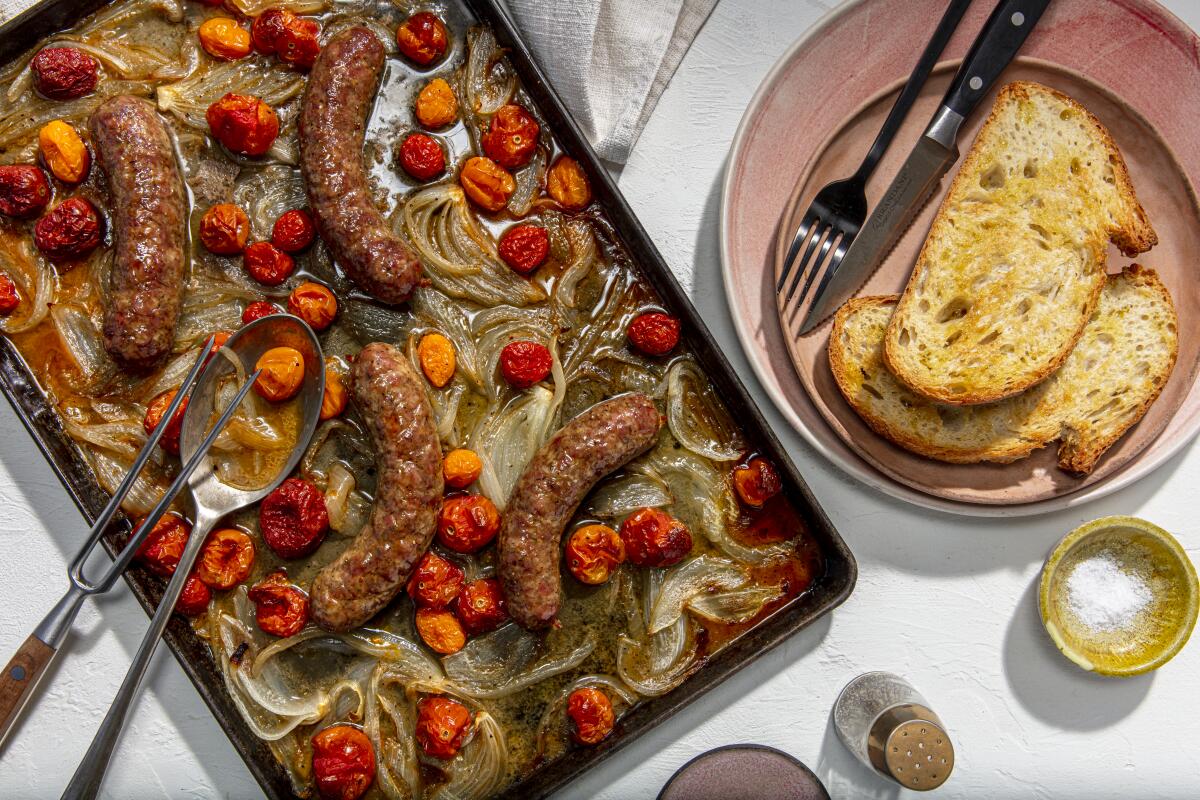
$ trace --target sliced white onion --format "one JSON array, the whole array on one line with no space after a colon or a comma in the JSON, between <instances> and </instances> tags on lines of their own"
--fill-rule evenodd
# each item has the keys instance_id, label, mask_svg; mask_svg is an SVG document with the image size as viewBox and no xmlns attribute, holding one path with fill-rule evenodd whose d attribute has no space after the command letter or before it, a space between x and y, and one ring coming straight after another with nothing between
<instances>
[{"instance_id":1,"label":"sliced white onion","mask_svg":"<svg viewBox=\"0 0 1200 800\"><path fill-rule=\"evenodd\" d=\"M547 153L545 148L538 147L530 162L515 173L516 187L507 204L508 211L515 217L523 217L529 213L542 188L547 170Z\"/></svg>"},{"instance_id":2,"label":"sliced white onion","mask_svg":"<svg viewBox=\"0 0 1200 800\"><path fill-rule=\"evenodd\" d=\"M727 624L740 624L757 616L766 605L777 600L784 595L780 586L769 586L755 585L726 592L701 595L691 598L686 605L688 610L705 619L715 622Z\"/></svg>"},{"instance_id":3,"label":"sliced white onion","mask_svg":"<svg viewBox=\"0 0 1200 800\"><path fill-rule=\"evenodd\" d=\"M429 797L435 800L480 800L492 796L502 785L507 773L509 759L504 733L498 721L486 710L475 711L473 731L469 740L451 762L448 768L451 780L435 790Z\"/></svg>"},{"instance_id":4,"label":"sliced white onion","mask_svg":"<svg viewBox=\"0 0 1200 800\"><path fill-rule=\"evenodd\" d=\"M114 493L126 476L132 465L133 457L122 457L110 451L84 447L82 450L91 462L99 484L110 495ZM121 508L130 516L141 517L147 515L154 507L165 492L166 483L153 479L151 468L146 468L135 480L131 489L122 501Z\"/></svg>"},{"instance_id":5,"label":"sliced white onion","mask_svg":"<svg viewBox=\"0 0 1200 800\"><path fill-rule=\"evenodd\" d=\"M202 132L208 132L206 113L210 105L228 92L255 95L272 107L277 107L300 93L304 85L304 78L272 60L256 59L242 59L212 65L182 80L155 88L155 96L160 110L174 115L185 124Z\"/></svg>"},{"instance_id":6,"label":"sliced white onion","mask_svg":"<svg viewBox=\"0 0 1200 800\"><path fill-rule=\"evenodd\" d=\"M485 417L470 438L470 446L479 456L483 466L479 481L480 490L500 511L504 509L517 480L548 436L554 410L554 393L539 385L512 399L500 410Z\"/></svg>"},{"instance_id":7,"label":"sliced white onion","mask_svg":"<svg viewBox=\"0 0 1200 800\"><path fill-rule=\"evenodd\" d=\"M344 536L355 536L367 522L370 512L370 505L360 493L355 491L356 481L352 473L341 462L336 462L329 468L325 494L325 501L331 528L336 532Z\"/></svg>"},{"instance_id":8,"label":"sliced white onion","mask_svg":"<svg viewBox=\"0 0 1200 800\"><path fill-rule=\"evenodd\" d=\"M680 444L698 455L717 461L729 461L738 459L745 449L738 430L717 398L710 382L700 371L695 362L689 359L679 359L669 368L667 376L667 421L672 434Z\"/></svg>"},{"instance_id":9,"label":"sliced white onion","mask_svg":"<svg viewBox=\"0 0 1200 800\"><path fill-rule=\"evenodd\" d=\"M267 10L277 8L290 11L299 15L316 14L327 9L330 5L329 0L226 0L226 4L247 17L257 17Z\"/></svg>"},{"instance_id":10,"label":"sliced white onion","mask_svg":"<svg viewBox=\"0 0 1200 800\"><path fill-rule=\"evenodd\" d=\"M467 111L482 116L490 116L511 100L516 90L516 75L507 65L492 33L487 27L474 28L468 35L468 56L464 79L464 90Z\"/></svg>"},{"instance_id":11,"label":"sliced white onion","mask_svg":"<svg viewBox=\"0 0 1200 800\"><path fill-rule=\"evenodd\" d=\"M560 308L574 308L576 290L580 281L594 268L597 256L597 247L595 237L589 224L582 220L572 220L565 224L565 231L570 244L571 261L566 266L556 282L553 292L554 301Z\"/></svg>"},{"instance_id":12,"label":"sliced white onion","mask_svg":"<svg viewBox=\"0 0 1200 800\"><path fill-rule=\"evenodd\" d=\"M269 239L275 220L286 211L307 206L305 191L298 171L284 164L271 164L258 168L244 168L234 185L233 202L246 210L251 224L252 237Z\"/></svg>"},{"instance_id":13,"label":"sliced white onion","mask_svg":"<svg viewBox=\"0 0 1200 800\"><path fill-rule=\"evenodd\" d=\"M674 500L666 485L655 477L642 474L627 474L606 481L590 495L587 506L588 514L604 519L622 518L641 508L666 506L672 504Z\"/></svg>"},{"instance_id":14,"label":"sliced white onion","mask_svg":"<svg viewBox=\"0 0 1200 800\"><path fill-rule=\"evenodd\" d=\"M674 626L652 637L650 644L633 640L624 634L618 634L617 661L618 674L624 682L644 697L655 697L665 694L680 684L703 664L697 657L699 644L688 633L687 618L681 618ZM674 657L668 660L663 656L674 652ZM690 647L684 648L684 643L690 639Z\"/></svg>"},{"instance_id":15,"label":"sliced white onion","mask_svg":"<svg viewBox=\"0 0 1200 800\"><path fill-rule=\"evenodd\" d=\"M117 371L116 365L107 354L99 331L87 312L73 303L61 303L52 305L50 315L64 347L78 367L84 387L96 387L110 379Z\"/></svg>"},{"instance_id":16,"label":"sliced white onion","mask_svg":"<svg viewBox=\"0 0 1200 800\"><path fill-rule=\"evenodd\" d=\"M19 315L0 318L0 331L10 335L30 330L42 322L49 312L56 285L56 278L52 265L25 242L19 247L19 251L10 258L8 253L0 253L0 266L19 286L25 296L24 307Z\"/></svg>"},{"instance_id":17,"label":"sliced white onion","mask_svg":"<svg viewBox=\"0 0 1200 800\"><path fill-rule=\"evenodd\" d=\"M727 558L704 554L669 569L648 621L648 633L655 634L675 624L682 616L685 605L697 595L740 588L749 580L749 575L744 567Z\"/></svg>"},{"instance_id":18,"label":"sliced white onion","mask_svg":"<svg viewBox=\"0 0 1200 800\"><path fill-rule=\"evenodd\" d=\"M467 697L478 699L495 699L509 696L545 679L574 668L584 661L596 647L594 636L588 634L572 649L564 655L556 657L547 656L531 666L527 666L539 642L539 638L511 623L484 637L473 640L459 652L445 658L443 662L452 690Z\"/></svg>"},{"instance_id":19,"label":"sliced white onion","mask_svg":"<svg viewBox=\"0 0 1200 800\"><path fill-rule=\"evenodd\" d=\"M389 798L419 798L421 793L420 766L415 746L415 738L410 734L415 728L415 721L409 702L393 702L384 695L384 689L391 683L403 683L403 677L391 671L387 664L378 664L368 683L364 728L373 745L377 758L377 777L384 792ZM381 726L382 714L387 714L394 729L394 735L384 736Z\"/></svg>"},{"instance_id":20,"label":"sliced white onion","mask_svg":"<svg viewBox=\"0 0 1200 800\"><path fill-rule=\"evenodd\" d=\"M110 451L115 455L128 459L131 463L146 441L147 436L141 422L132 419L119 422L109 422L97 424L84 424L64 416L63 422L65 431L78 442L86 442L97 447Z\"/></svg>"}]
</instances>

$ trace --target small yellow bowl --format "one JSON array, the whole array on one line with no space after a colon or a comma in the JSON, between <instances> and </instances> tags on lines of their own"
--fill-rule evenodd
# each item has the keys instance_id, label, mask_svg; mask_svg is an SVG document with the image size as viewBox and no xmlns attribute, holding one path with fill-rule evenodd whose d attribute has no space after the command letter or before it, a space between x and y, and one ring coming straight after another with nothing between
<instances>
[{"instance_id":1,"label":"small yellow bowl","mask_svg":"<svg viewBox=\"0 0 1200 800\"><path fill-rule=\"evenodd\" d=\"M1196 623L1200 599L1196 570L1178 541L1166 531L1144 520L1126 516L1111 516L1088 522L1066 535L1053 550L1043 567L1039 593L1039 608L1044 626L1061 653L1082 668L1102 675L1128 677L1157 669L1175 656L1186 643ZM1072 611L1067 584L1074 569L1086 560L1103 555L1114 560L1123 572L1140 580L1149 589L1150 599L1128 627L1108 631L1089 627Z\"/></svg>"}]
</instances>

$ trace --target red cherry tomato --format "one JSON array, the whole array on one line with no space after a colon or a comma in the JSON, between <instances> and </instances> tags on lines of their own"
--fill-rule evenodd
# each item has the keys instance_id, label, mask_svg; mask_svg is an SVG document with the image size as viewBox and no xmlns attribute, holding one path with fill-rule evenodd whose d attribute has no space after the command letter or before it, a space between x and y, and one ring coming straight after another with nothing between
<instances>
[{"instance_id":1,"label":"red cherry tomato","mask_svg":"<svg viewBox=\"0 0 1200 800\"><path fill-rule=\"evenodd\" d=\"M415 736L419 745L426 754L433 757L446 760L453 758L458 752L470 731L472 716L466 706L457 701L439 696L427 696L417 703L417 718Z\"/></svg>"},{"instance_id":2,"label":"red cherry tomato","mask_svg":"<svg viewBox=\"0 0 1200 800\"><path fill-rule=\"evenodd\" d=\"M398 27L397 40L399 49L409 59L420 66L426 66L441 58L445 54L448 44L448 35L446 27L440 18L429 12L418 12L410 17Z\"/></svg>"},{"instance_id":3,"label":"red cherry tomato","mask_svg":"<svg viewBox=\"0 0 1200 800\"><path fill-rule=\"evenodd\" d=\"M151 530L136 552L135 558L158 576L169 577L174 573L191 532L191 524L175 513L170 513L163 516Z\"/></svg>"},{"instance_id":4,"label":"red cherry tomato","mask_svg":"<svg viewBox=\"0 0 1200 800\"><path fill-rule=\"evenodd\" d=\"M649 312L638 315L628 326L627 335L630 342L636 349L650 356L662 356L667 354L677 346L680 336L680 321L672 316L659 312Z\"/></svg>"},{"instance_id":5,"label":"red cherry tomato","mask_svg":"<svg viewBox=\"0 0 1200 800\"><path fill-rule=\"evenodd\" d=\"M256 621L260 629L270 635L285 638L299 633L305 626L309 618L310 604L308 595L288 581L286 570L279 569L272 572L248 591L248 598L256 605Z\"/></svg>"},{"instance_id":6,"label":"red cherry tomato","mask_svg":"<svg viewBox=\"0 0 1200 800\"><path fill-rule=\"evenodd\" d=\"M770 462L764 458L755 456L745 464L735 467L732 476L735 489L743 504L756 508L763 506L767 501L781 491L782 484L778 474Z\"/></svg>"},{"instance_id":7,"label":"red cherry tomato","mask_svg":"<svg viewBox=\"0 0 1200 800\"><path fill-rule=\"evenodd\" d=\"M481 137L481 145L485 154L495 162L510 170L520 168L528 163L536 149L539 130L539 124L523 106L509 103L501 107L492 118L488 127Z\"/></svg>"},{"instance_id":8,"label":"red cherry tomato","mask_svg":"<svg viewBox=\"0 0 1200 800\"><path fill-rule=\"evenodd\" d=\"M319 25L312 19L297 17L293 15L291 21L286 21L275 42L276 48L275 53L281 62L302 69L308 69L314 64L320 50L318 38Z\"/></svg>"},{"instance_id":9,"label":"red cherry tomato","mask_svg":"<svg viewBox=\"0 0 1200 800\"><path fill-rule=\"evenodd\" d=\"M256 301L251 303L244 309L241 320L243 324L247 324L263 317L275 314L283 313L278 307L271 303L266 301Z\"/></svg>"},{"instance_id":10,"label":"red cherry tomato","mask_svg":"<svg viewBox=\"0 0 1200 800\"><path fill-rule=\"evenodd\" d=\"M277 248L287 253L296 253L305 250L313 243L316 233L312 218L306 211L299 209L292 209L281 215L273 225L271 243Z\"/></svg>"},{"instance_id":11,"label":"red cherry tomato","mask_svg":"<svg viewBox=\"0 0 1200 800\"><path fill-rule=\"evenodd\" d=\"M643 508L628 517L621 525L620 536L624 543L629 562L639 566L664 567L679 563L692 549L692 538L690 532L682 522L668 514L657 509Z\"/></svg>"},{"instance_id":12,"label":"red cherry tomato","mask_svg":"<svg viewBox=\"0 0 1200 800\"><path fill-rule=\"evenodd\" d=\"M167 425L158 444L165 452L178 456L180 452L180 439L183 420L189 400L185 398ZM143 421L143 427L148 437L157 428L176 394L176 390L167 390L153 398L148 405Z\"/></svg>"},{"instance_id":13,"label":"red cherry tomato","mask_svg":"<svg viewBox=\"0 0 1200 800\"><path fill-rule=\"evenodd\" d=\"M264 542L281 558L294 559L309 555L319 547L329 527L329 520L324 496L311 482L298 478L289 478L265 498L260 505L259 522Z\"/></svg>"},{"instance_id":14,"label":"red cherry tomato","mask_svg":"<svg viewBox=\"0 0 1200 800\"><path fill-rule=\"evenodd\" d=\"M460 553L474 553L489 543L496 535L500 526L500 516L495 506L487 497L480 495L461 495L445 499L439 516L437 534L438 541L449 550Z\"/></svg>"},{"instance_id":15,"label":"red cherry tomato","mask_svg":"<svg viewBox=\"0 0 1200 800\"><path fill-rule=\"evenodd\" d=\"M573 737L582 744L594 745L606 738L612 732L615 716L610 700L603 691L590 687L583 687L572 692L568 699L567 714L573 724Z\"/></svg>"},{"instance_id":16,"label":"red cherry tomato","mask_svg":"<svg viewBox=\"0 0 1200 800\"><path fill-rule=\"evenodd\" d=\"M258 97L228 93L208 107L206 118L212 135L227 148L236 153L252 156L260 156L267 152L279 133L279 119L277 113Z\"/></svg>"},{"instance_id":17,"label":"red cherry tomato","mask_svg":"<svg viewBox=\"0 0 1200 800\"><path fill-rule=\"evenodd\" d=\"M517 341L507 345L501 350L500 361L501 373L506 381L516 389L525 389L547 378L551 373L553 361L551 353L545 345L531 341Z\"/></svg>"},{"instance_id":18,"label":"red cherry tomato","mask_svg":"<svg viewBox=\"0 0 1200 800\"><path fill-rule=\"evenodd\" d=\"M445 169L445 158L442 149L433 138L423 133L412 133L405 138L400 149L400 161L404 170L415 179L422 181L428 181L443 173Z\"/></svg>"},{"instance_id":19,"label":"red cherry tomato","mask_svg":"<svg viewBox=\"0 0 1200 800\"><path fill-rule=\"evenodd\" d=\"M11 314L19 307L21 300L18 290L14 281L5 273L0 273L0 316L7 316Z\"/></svg>"},{"instance_id":20,"label":"red cherry tomato","mask_svg":"<svg viewBox=\"0 0 1200 800\"><path fill-rule=\"evenodd\" d=\"M295 263L293 259L270 242L261 241L253 243L246 248L243 257L244 268L259 283L269 286L277 286L284 282L294 271Z\"/></svg>"},{"instance_id":21,"label":"red cherry tomato","mask_svg":"<svg viewBox=\"0 0 1200 800\"><path fill-rule=\"evenodd\" d=\"M419 608L443 609L450 605L463 589L464 573L461 568L431 551L427 551L418 563L407 585L407 592Z\"/></svg>"},{"instance_id":22,"label":"red cherry tomato","mask_svg":"<svg viewBox=\"0 0 1200 800\"><path fill-rule=\"evenodd\" d=\"M104 231L103 221L96 209L89 201L75 196L64 201L52 209L34 225L34 241L36 246L49 261L56 264L84 258L101 244Z\"/></svg>"},{"instance_id":23,"label":"red cherry tomato","mask_svg":"<svg viewBox=\"0 0 1200 800\"><path fill-rule=\"evenodd\" d=\"M499 581L493 578L477 579L464 587L455 602L456 613L467 633L472 636L482 635L498 628L509 619L503 594Z\"/></svg>"},{"instance_id":24,"label":"red cherry tomato","mask_svg":"<svg viewBox=\"0 0 1200 800\"><path fill-rule=\"evenodd\" d=\"M216 530L210 534L201 551L196 573L202 581L212 588L224 590L229 589L249 576L255 555L254 543L244 531L230 528Z\"/></svg>"},{"instance_id":25,"label":"red cherry tomato","mask_svg":"<svg viewBox=\"0 0 1200 800\"><path fill-rule=\"evenodd\" d=\"M312 738L313 751L312 768L318 793L323 800L356 800L364 795L373 783L376 771L376 758L370 740L364 732L350 725L339 724L324 729Z\"/></svg>"},{"instance_id":26,"label":"red cherry tomato","mask_svg":"<svg viewBox=\"0 0 1200 800\"><path fill-rule=\"evenodd\" d=\"M176 611L188 617L197 617L205 613L211 599L211 589L193 574L188 576L175 607Z\"/></svg>"},{"instance_id":27,"label":"red cherry tomato","mask_svg":"<svg viewBox=\"0 0 1200 800\"><path fill-rule=\"evenodd\" d=\"M550 245L548 231L540 226L529 224L521 224L508 229L501 237L498 244L498 252L501 258L511 269L522 275L528 275L542 265L548 256Z\"/></svg>"},{"instance_id":28,"label":"red cherry tomato","mask_svg":"<svg viewBox=\"0 0 1200 800\"><path fill-rule=\"evenodd\" d=\"M45 175L39 167L31 165L0 165L0 214L20 219L29 219L41 213L49 202L51 197L51 188Z\"/></svg>"},{"instance_id":29,"label":"red cherry tomato","mask_svg":"<svg viewBox=\"0 0 1200 800\"><path fill-rule=\"evenodd\" d=\"M92 92L97 85L99 74L99 62L89 54L73 47L51 47L40 50L30 62L35 87L40 94L51 100L69 100L81 97Z\"/></svg>"}]
</instances>

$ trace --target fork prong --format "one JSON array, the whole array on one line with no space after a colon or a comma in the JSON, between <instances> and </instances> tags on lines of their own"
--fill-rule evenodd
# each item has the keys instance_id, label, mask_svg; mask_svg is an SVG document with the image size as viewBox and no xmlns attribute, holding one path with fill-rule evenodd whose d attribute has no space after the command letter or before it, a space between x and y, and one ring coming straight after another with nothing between
<instances>
[{"instance_id":1,"label":"fork prong","mask_svg":"<svg viewBox=\"0 0 1200 800\"><path fill-rule=\"evenodd\" d=\"M827 260L831 252L836 252L833 244L843 237L843 232L831 226L823 240L820 251L814 259L802 292L789 305L788 328L794 325L810 289L817 277L827 273Z\"/></svg>"},{"instance_id":2,"label":"fork prong","mask_svg":"<svg viewBox=\"0 0 1200 800\"><path fill-rule=\"evenodd\" d=\"M791 281L787 288L784 300L784 306L789 305L809 265L815 251L822 240L830 232L830 227L820 220L816 220L813 227L812 235L807 240L807 246L804 251L803 256L798 259L792 273Z\"/></svg>"},{"instance_id":3,"label":"fork prong","mask_svg":"<svg viewBox=\"0 0 1200 800\"><path fill-rule=\"evenodd\" d=\"M795 259L801 247L808 237L818 218L810 211L805 216L800 227L793 238L785 257L784 266L776 287L776 292L781 292L795 265Z\"/></svg>"},{"instance_id":4,"label":"fork prong","mask_svg":"<svg viewBox=\"0 0 1200 800\"><path fill-rule=\"evenodd\" d=\"M807 322L813 306L824 293L839 267L847 252L853 240L852 236L844 234L841 239L813 295L813 302L801 323L801 334ZM796 306L803 305L803 299Z\"/></svg>"}]
</instances>

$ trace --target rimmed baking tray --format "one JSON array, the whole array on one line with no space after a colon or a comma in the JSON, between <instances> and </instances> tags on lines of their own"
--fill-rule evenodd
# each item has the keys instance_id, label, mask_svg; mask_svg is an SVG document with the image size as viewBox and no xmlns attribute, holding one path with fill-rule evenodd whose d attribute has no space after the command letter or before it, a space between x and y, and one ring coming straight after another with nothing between
<instances>
[{"instance_id":1,"label":"rimmed baking tray","mask_svg":"<svg viewBox=\"0 0 1200 800\"><path fill-rule=\"evenodd\" d=\"M697 312L519 36L506 12L491 0L459 0L472 18L492 28L531 99L565 149L581 162L589 175L595 194L622 243L672 313L680 317L694 353L753 447L778 463L788 497L804 519L810 535L821 545L825 571L809 590L714 655L703 668L668 695L648 700L620 721L617 733L595 748L573 750L507 788L503 798L542 798L607 758L844 601L852 590L858 573L855 560L761 414ZM79 450L66 434L54 409L48 404L33 375L8 338L0 337L0 387L86 519L94 521L107 499ZM269 798L292 798L289 779L264 742L254 736L235 709L208 649L180 617L173 617L165 634L167 644ZM104 4L104 0L45 0L0 27L0 65L22 54L32 43L71 25ZM148 614L156 607L165 584L159 578L137 568L124 577ZM102 542L111 556L131 529L128 520L115 521Z\"/></svg>"}]
</instances>

